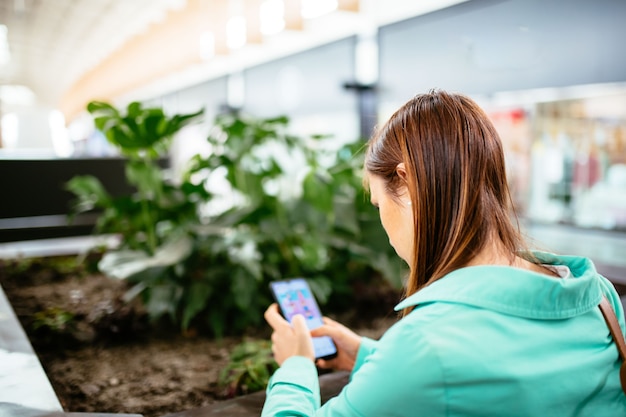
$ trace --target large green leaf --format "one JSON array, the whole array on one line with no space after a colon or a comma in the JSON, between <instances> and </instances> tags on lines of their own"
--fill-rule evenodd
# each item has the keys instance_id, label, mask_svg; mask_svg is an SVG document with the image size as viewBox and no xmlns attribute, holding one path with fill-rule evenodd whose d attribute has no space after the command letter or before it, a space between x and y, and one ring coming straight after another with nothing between
<instances>
[{"instance_id":1,"label":"large green leaf","mask_svg":"<svg viewBox=\"0 0 626 417\"><path fill-rule=\"evenodd\" d=\"M91 210L95 208L103 208L111 205L111 197L105 189L99 179L93 176L75 176L67 182L65 188L77 196L77 201L74 202L73 208L75 212L83 212Z\"/></svg>"},{"instance_id":2,"label":"large green leaf","mask_svg":"<svg viewBox=\"0 0 626 417\"><path fill-rule=\"evenodd\" d=\"M111 116L115 116L119 115L118 110L110 104L105 102L97 101L93 101L87 104L87 110L93 114L105 114Z\"/></svg>"},{"instance_id":3,"label":"large green leaf","mask_svg":"<svg viewBox=\"0 0 626 417\"><path fill-rule=\"evenodd\" d=\"M141 103L137 102L130 102L127 108L127 115L133 118L136 118L140 116L142 108Z\"/></svg>"},{"instance_id":4,"label":"large green leaf","mask_svg":"<svg viewBox=\"0 0 626 417\"><path fill-rule=\"evenodd\" d=\"M170 282L163 282L150 286L147 290L149 293L146 304L146 309L150 317L154 318L158 318L166 314L168 314L172 319L176 318L177 309L183 294L183 288L178 284Z\"/></svg>"},{"instance_id":5,"label":"large green leaf","mask_svg":"<svg viewBox=\"0 0 626 417\"><path fill-rule=\"evenodd\" d=\"M161 169L156 164L150 163L145 163L137 161L130 161L126 166L126 176L129 182L140 189L144 198L160 198L162 194L164 183Z\"/></svg>"},{"instance_id":6,"label":"large green leaf","mask_svg":"<svg viewBox=\"0 0 626 417\"><path fill-rule=\"evenodd\" d=\"M327 302L328 298L332 292L333 287L331 281L326 278L319 277L316 279L308 279L307 281L310 287L316 298L321 304L325 304Z\"/></svg>"},{"instance_id":7,"label":"large green leaf","mask_svg":"<svg viewBox=\"0 0 626 417\"><path fill-rule=\"evenodd\" d=\"M193 318L207 306L209 298L212 294L212 288L210 284L204 281L195 281L188 287L186 296L184 300L182 322L182 326L185 330Z\"/></svg>"},{"instance_id":8,"label":"large green leaf","mask_svg":"<svg viewBox=\"0 0 626 417\"><path fill-rule=\"evenodd\" d=\"M138 156L139 151L146 151L149 155L158 156L163 150L162 142L166 141L183 127L195 120L204 113L203 109L195 113L167 116L161 108L144 108L140 102L133 102L129 104L125 115L123 115L109 103L94 101L88 104L87 109L94 117L94 122L97 128L103 132L108 140L125 154L134 157Z\"/></svg>"},{"instance_id":9,"label":"large green leaf","mask_svg":"<svg viewBox=\"0 0 626 417\"><path fill-rule=\"evenodd\" d=\"M340 230L345 230L357 238L361 230L361 225L359 222L359 212L358 212L354 201L354 197L350 198L345 196L336 196L334 200L335 215L334 222L336 228Z\"/></svg>"},{"instance_id":10,"label":"large green leaf","mask_svg":"<svg viewBox=\"0 0 626 417\"><path fill-rule=\"evenodd\" d=\"M312 171L304 178L303 186L304 198L315 207L321 211L327 213L333 213L333 196L331 184L331 178L321 171Z\"/></svg>"},{"instance_id":11,"label":"large green leaf","mask_svg":"<svg viewBox=\"0 0 626 417\"><path fill-rule=\"evenodd\" d=\"M195 120L204 113L204 109L202 109L197 112L189 114L183 115L174 115L169 123L166 128L165 134L170 135L174 133Z\"/></svg>"},{"instance_id":12,"label":"large green leaf","mask_svg":"<svg viewBox=\"0 0 626 417\"><path fill-rule=\"evenodd\" d=\"M250 307L257 287L255 278L244 269L237 268L233 270L232 279L233 283L232 288L236 305L243 310Z\"/></svg>"},{"instance_id":13,"label":"large green leaf","mask_svg":"<svg viewBox=\"0 0 626 417\"><path fill-rule=\"evenodd\" d=\"M109 142L119 148L123 152L127 150L136 148L136 140L128 126L124 125L113 124L109 129L104 131L105 136Z\"/></svg>"},{"instance_id":14,"label":"large green leaf","mask_svg":"<svg viewBox=\"0 0 626 417\"><path fill-rule=\"evenodd\" d=\"M106 116L101 116L99 117L95 117L94 119L94 123L97 129L103 132L106 132L116 126L118 122L117 118Z\"/></svg>"},{"instance_id":15,"label":"large green leaf","mask_svg":"<svg viewBox=\"0 0 626 417\"><path fill-rule=\"evenodd\" d=\"M172 241L165 244L158 249L152 257L145 252L141 251L124 250L107 252L98 264L99 269L108 276L119 279L131 279L144 272L153 269L161 269L171 267L182 262L190 255L193 248L192 240L186 236Z\"/></svg>"}]
</instances>

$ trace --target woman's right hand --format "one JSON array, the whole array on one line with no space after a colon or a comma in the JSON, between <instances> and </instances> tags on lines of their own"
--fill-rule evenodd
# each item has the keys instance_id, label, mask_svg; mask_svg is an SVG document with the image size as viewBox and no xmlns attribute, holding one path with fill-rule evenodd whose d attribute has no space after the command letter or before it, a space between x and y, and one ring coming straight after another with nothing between
<instances>
[{"instance_id":1,"label":"woman's right hand","mask_svg":"<svg viewBox=\"0 0 626 417\"><path fill-rule=\"evenodd\" d=\"M326 369L343 370L352 371L356 360L357 355L361 342L361 337L343 325L329 318L324 317L324 325L310 331L312 337L328 336L332 338L337 347L338 353L335 358L328 360L319 359L316 363L320 368Z\"/></svg>"}]
</instances>

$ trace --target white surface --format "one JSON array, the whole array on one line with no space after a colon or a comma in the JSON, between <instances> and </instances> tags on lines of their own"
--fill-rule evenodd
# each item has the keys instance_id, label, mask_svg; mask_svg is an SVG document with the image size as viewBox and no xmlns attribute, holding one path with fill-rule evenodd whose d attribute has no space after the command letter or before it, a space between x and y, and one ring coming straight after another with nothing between
<instances>
[{"instance_id":1,"label":"white surface","mask_svg":"<svg viewBox=\"0 0 626 417\"><path fill-rule=\"evenodd\" d=\"M69 255L85 253L90 249L99 246L116 247L119 243L119 238L112 236L84 236L82 237L74 237L36 240L5 243L0 243L0 259L10 259L34 257L53 256Z\"/></svg>"},{"instance_id":2,"label":"white surface","mask_svg":"<svg viewBox=\"0 0 626 417\"><path fill-rule=\"evenodd\" d=\"M0 403L4 402L8 403L17 404L25 407L53 411L62 411L62 408L47 378L41 378L45 374L35 354L17 352L9 352L0 348Z\"/></svg>"}]
</instances>

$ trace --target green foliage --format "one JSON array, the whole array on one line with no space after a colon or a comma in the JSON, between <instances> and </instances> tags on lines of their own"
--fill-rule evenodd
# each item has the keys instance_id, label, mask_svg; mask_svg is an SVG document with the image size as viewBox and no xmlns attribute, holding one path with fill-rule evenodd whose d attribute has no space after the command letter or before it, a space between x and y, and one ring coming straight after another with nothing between
<instances>
[{"instance_id":1,"label":"green foliage","mask_svg":"<svg viewBox=\"0 0 626 417\"><path fill-rule=\"evenodd\" d=\"M156 162L168 150L170 136L199 113L168 118L158 109L144 109L136 103L130 104L125 116L106 103L91 103L89 109L96 118L96 124L129 160L126 176L137 189L134 194L113 198L94 177L74 177L67 187L77 195L76 212L98 208L103 211L97 223L99 232L121 234L124 244L119 250L106 252L98 266L106 275L127 281L133 286L125 298L141 297L148 312L154 320L167 315L184 329L192 326L214 334L237 333L261 323L263 310L272 302L268 287L269 281L297 276L306 277L320 302L331 308L348 308L354 299L354 283L382 276L394 287L399 288L403 267L390 247L375 210L371 206L362 186L363 143L350 144L338 150L326 150L329 143L324 136L296 136L289 133L287 117L256 119L231 115L218 116L208 141L213 151L207 156L195 155L178 183L167 181L164 171ZM211 186L220 175L232 188L225 196ZM229 203L221 212L215 213L218 201ZM214 214L202 217L203 208Z\"/></svg>"},{"instance_id":2,"label":"green foliage","mask_svg":"<svg viewBox=\"0 0 626 417\"><path fill-rule=\"evenodd\" d=\"M192 231L200 222L199 207L211 199L203 184L194 184L187 180L173 181L169 178L168 172L160 163L167 155L173 136L185 126L198 120L204 111L168 117L160 108L143 108L141 104L136 102L129 104L124 114L109 104L101 102L91 102L87 109L94 117L94 124L118 150L128 158L125 175L127 180L135 189L131 194L114 197L109 194L98 179L92 176L75 176L65 186L77 196L72 212L76 214L97 209L101 211L96 227L97 233L113 233L122 236L121 247L114 251L106 252L99 264L99 270L112 277L128 280L133 286L126 297L127 301L140 295L150 315L154 320L167 313L176 321L182 292L180 282L185 274L184 261L191 254L193 246Z\"/></svg>"},{"instance_id":3,"label":"green foliage","mask_svg":"<svg viewBox=\"0 0 626 417\"><path fill-rule=\"evenodd\" d=\"M133 159L142 159L146 157L153 159L158 157L168 150L173 135L186 125L193 121L202 114L203 110L191 114L177 115L168 118L161 108L143 108L141 103L133 102L128 105L126 114L121 113L109 103L93 101L88 104L87 109L94 117L94 121L96 128L103 132L110 143L117 147L122 153Z\"/></svg>"},{"instance_id":4,"label":"green foliage","mask_svg":"<svg viewBox=\"0 0 626 417\"><path fill-rule=\"evenodd\" d=\"M2 261L2 263L8 275L18 275L28 271L33 265L34 258L18 258L14 260Z\"/></svg>"},{"instance_id":5,"label":"green foliage","mask_svg":"<svg viewBox=\"0 0 626 417\"><path fill-rule=\"evenodd\" d=\"M43 311L38 312L34 314L32 325L33 330L37 330L44 329L53 333L60 334L69 333L74 330L75 322L75 317L73 313L55 307L51 307Z\"/></svg>"},{"instance_id":6,"label":"green foliage","mask_svg":"<svg viewBox=\"0 0 626 417\"><path fill-rule=\"evenodd\" d=\"M232 397L239 395L247 394L265 389L272 374L279 367L273 358L270 342L263 340L258 341L245 341L234 348L230 356L230 362L221 372L219 380L219 384L224 391L225 397Z\"/></svg>"},{"instance_id":7,"label":"green foliage","mask_svg":"<svg viewBox=\"0 0 626 417\"><path fill-rule=\"evenodd\" d=\"M222 233L199 234L197 240L198 258L207 264L188 270L202 270L194 284L205 288L206 298L194 297L186 307L199 312L206 308L204 315L212 328L223 327L232 331L239 331L262 322L262 313L271 301L268 289L269 281L297 276L306 276L320 303L330 302L328 308L348 308L354 298L353 282L367 281L376 274L383 275L393 287L399 288L403 266L390 247L375 210L369 202L362 185L363 143L355 143L342 147L339 151L325 150L328 144L322 136L300 137L288 133L288 118L256 119L228 115L217 118L215 129L208 139L214 151L207 157L196 156L192 161L188 173L189 177L211 178L221 172L241 202L210 219L213 231L220 229Z\"/></svg>"},{"instance_id":8,"label":"green foliage","mask_svg":"<svg viewBox=\"0 0 626 417\"><path fill-rule=\"evenodd\" d=\"M121 113L108 103L90 102L87 109L94 117L95 125L122 154L128 157L126 176L128 183L137 189L133 194L114 197L109 194L98 179L92 176L76 176L67 183L66 188L77 196L73 209L74 214L98 209L103 211L97 222L97 231L101 233L116 233L122 235L124 248L144 251L149 254L154 254L159 246L165 242L187 232L188 226L197 224L197 207L199 203L209 200L210 196L202 186L195 186L188 182L174 184L167 179L166 172L159 164L159 158L166 156L173 135L186 125L198 119L202 112L167 117L160 108L143 108L140 103L134 102L128 105L126 114Z\"/></svg>"},{"instance_id":9,"label":"green foliage","mask_svg":"<svg viewBox=\"0 0 626 417\"><path fill-rule=\"evenodd\" d=\"M83 258L74 256L53 256L49 257L19 257L12 259L0 260L0 267L6 276L11 277L25 281L29 280L50 281L65 275L69 275L84 276L87 270L83 262Z\"/></svg>"}]
</instances>

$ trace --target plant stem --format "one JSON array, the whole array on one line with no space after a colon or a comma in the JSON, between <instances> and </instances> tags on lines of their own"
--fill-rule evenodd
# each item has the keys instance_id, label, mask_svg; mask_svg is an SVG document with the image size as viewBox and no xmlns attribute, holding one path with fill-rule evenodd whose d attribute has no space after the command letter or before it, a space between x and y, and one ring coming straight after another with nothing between
<instances>
[{"instance_id":1,"label":"plant stem","mask_svg":"<svg viewBox=\"0 0 626 417\"><path fill-rule=\"evenodd\" d=\"M147 240L149 252L150 255L154 255L157 246L155 233L148 207L147 203L146 194L142 193L141 199L142 213L146 227L145 229L147 233Z\"/></svg>"},{"instance_id":2,"label":"plant stem","mask_svg":"<svg viewBox=\"0 0 626 417\"><path fill-rule=\"evenodd\" d=\"M155 230L155 226L153 223L148 205L148 200L149 196L143 184L138 184L139 191L141 200L142 216L144 220L145 224L145 230L147 234L147 241L149 253L150 255L154 255L157 247L156 235ZM151 159L145 154L140 161L146 166L149 166L153 163Z\"/></svg>"}]
</instances>

